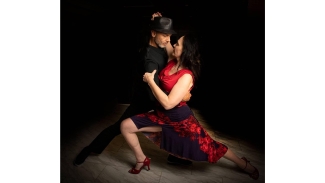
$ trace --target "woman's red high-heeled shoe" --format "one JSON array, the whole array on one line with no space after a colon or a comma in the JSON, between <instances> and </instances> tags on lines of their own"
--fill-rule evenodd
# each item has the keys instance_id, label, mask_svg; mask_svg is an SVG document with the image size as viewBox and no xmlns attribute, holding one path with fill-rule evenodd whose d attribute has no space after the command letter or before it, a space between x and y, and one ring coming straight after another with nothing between
<instances>
[{"instance_id":1,"label":"woman's red high-heeled shoe","mask_svg":"<svg viewBox=\"0 0 325 183\"><path fill-rule=\"evenodd\" d=\"M139 163L143 163L142 167L138 170L134 168L136 167L135 166L127 172L130 172L128 173L135 174L139 174L143 167L144 168L146 165L148 167L147 171L151 170L150 169L150 159L146 157L144 161L142 162L136 162Z\"/></svg>"},{"instance_id":2,"label":"woman's red high-heeled shoe","mask_svg":"<svg viewBox=\"0 0 325 183\"><path fill-rule=\"evenodd\" d=\"M255 172L249 173L249 175L252 179L257 180L259 177L259 172L257 168L251 165L255 170L253 171ZM245 170L247 166L247 163L249 163L251 162L244 157L240 158L244 160L245 160L246 164L245 169L244 167L243 170Z\"/></svg>"}]
</instances>

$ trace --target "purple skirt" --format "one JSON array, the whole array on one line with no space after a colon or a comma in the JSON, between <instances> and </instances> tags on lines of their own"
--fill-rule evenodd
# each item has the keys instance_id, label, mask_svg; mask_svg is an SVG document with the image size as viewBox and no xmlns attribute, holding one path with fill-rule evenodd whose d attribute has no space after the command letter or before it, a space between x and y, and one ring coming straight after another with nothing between
<instances>
[{"instance_id":1,"label":"purple skirt","mask_svg":"<svg viewBox=\"0 0 325 183\"><path fill-rule=\"evenodd\" d=\"M225 145L212 139L206 131L202 127L187 104L180 105L170 110L166 110L161 107L152 112L136 115L131 117L138 129L150 126L162 126L162 132L142 132L146 137L157 145L162 149L177 157L197 161L207 161L211 163L215 163L228 151L228 147Z\"/></svg>"}]
</instances>

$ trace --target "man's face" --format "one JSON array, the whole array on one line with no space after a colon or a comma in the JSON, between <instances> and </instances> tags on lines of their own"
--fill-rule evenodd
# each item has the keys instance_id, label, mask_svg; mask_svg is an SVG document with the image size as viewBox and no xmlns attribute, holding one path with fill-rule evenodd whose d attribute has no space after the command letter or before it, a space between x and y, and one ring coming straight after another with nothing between
<instances>
[{"instance_id":1,"label":"man's face","mask_svg":"<svg viewBox=\"0 0 325 183\"><path fill-rule=\"evenodd\" d=\"M153 34L155 43L159 46L157 47L164 48L165 48L168 43L170 42L170 38L172 34L161 33L159 32L155 32L155 34Z\"/></svg>"}]
</instances>

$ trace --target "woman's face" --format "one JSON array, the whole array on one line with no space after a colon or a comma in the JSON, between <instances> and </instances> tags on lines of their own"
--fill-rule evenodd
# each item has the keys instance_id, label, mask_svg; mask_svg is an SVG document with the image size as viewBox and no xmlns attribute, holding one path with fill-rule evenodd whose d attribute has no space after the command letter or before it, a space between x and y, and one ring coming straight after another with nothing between
<instances>
[{"instance_id":1,"label":"woman's face","mask_svg":"<svg viewBox=\"0 0 325 183\"><path fill-rule=\"evenodd\" d=\"M173 56L177 57L175 58L180 58L181 55L183 50L183 42L184 36L182 36L182 37L178 39L176 43L174 45Z\"/></svg>"}]
</instances>

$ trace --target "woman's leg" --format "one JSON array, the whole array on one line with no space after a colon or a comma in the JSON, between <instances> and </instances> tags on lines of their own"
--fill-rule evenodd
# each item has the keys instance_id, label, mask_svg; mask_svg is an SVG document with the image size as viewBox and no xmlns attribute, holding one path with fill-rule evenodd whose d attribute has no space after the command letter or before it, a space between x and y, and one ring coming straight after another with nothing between
<instances>
[{"instance_id":1,"label":"woman's leg","mask_svg":"<svg viewBox=\"0 0 325 183\"><path fill-rule=\"evenodd\" d=\"M136 132L158 132L162 130L160 126L149 127L145 127L140 129L138 129L134 123L131 119L132 118L128 118L124 120L123 120L120 127L121 132L125 139L128 144L133 152L134 152L136 159L137 162L142 162L144 161L146 157L143 152L140 145ZM137 163L135 169L139 170L142 167L143 163Z\"/></svg>"},{"instance_id":2,"label":"woman's leg","mask_svg":"<svg viewBox=\"0 0 325 183\"><path fill-rule=\"evenodd\" d=\"M255 169L250 163L247 163L247 167L246 165L246 161L240 158L236 155L235 155L229 148L223 157L235 163L240 168L249 173L253 173Z\"/></svg>"}]
</instances>

